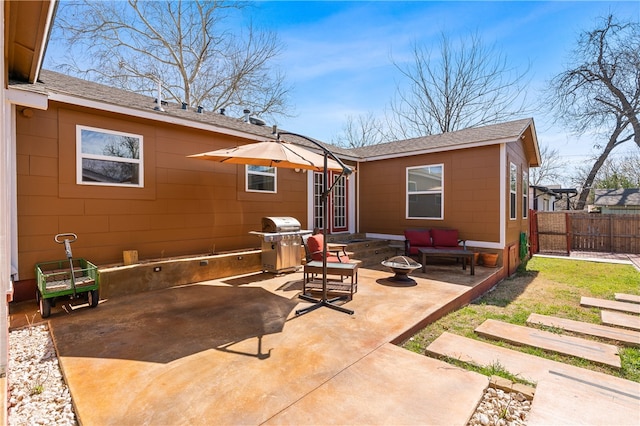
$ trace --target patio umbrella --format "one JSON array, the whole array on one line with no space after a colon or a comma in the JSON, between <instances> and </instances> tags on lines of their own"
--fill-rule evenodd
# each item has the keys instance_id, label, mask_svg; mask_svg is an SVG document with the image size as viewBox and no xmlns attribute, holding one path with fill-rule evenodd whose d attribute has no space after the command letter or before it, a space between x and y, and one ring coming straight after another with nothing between
<instances>
[{"instance_id":1,"label":"patio umbrella","mask_svg":"<svg viewBox=\"0 0 640 426\"><path fill-rule=\"evenodd\" d=\"M323 190L321 198L324 214L323 235L327 235L327 226L326 219L329 215L328 196L341 176L349 176L353 171L328 149L316 141L300 134L289 132L278 132L274 125L273 134L277 136L275 141L268 141L248 144L232 148L218 150L189 156L189 157L226 163L255 165L271 167L298 168L323 172ZM317 300L305 295L299 295L301 299L316 303L312 306L298 311L297 314L309 312L323 306L353 315L353 311L331 303L340 298L329 300L327 294L327 239L324 237L323 254L323 287L322 298ZM314 144L323 151L323 155L317 154L305 148L280 140L281 135L289 135L302 138ZM331 185L328 181L328 170L341 171L340 175Z\"/></svg>"},{"instance_id":2,"label":"patio umbrella","mask_svg":"<svg viewBox=\"0 0 640 426\"><path fill-rule=\"evenodd\" d=\"M194 158L232 164L245 164L272 167L314 170L320 172L324 170L324 156L297 145L281 141L266 141L264 142L252 143L231 148L222 149L188 156ZM330 170L342 171L343 167L339 163L332 159L328 159L326 167Z\"/></svg>"}]
</instances>

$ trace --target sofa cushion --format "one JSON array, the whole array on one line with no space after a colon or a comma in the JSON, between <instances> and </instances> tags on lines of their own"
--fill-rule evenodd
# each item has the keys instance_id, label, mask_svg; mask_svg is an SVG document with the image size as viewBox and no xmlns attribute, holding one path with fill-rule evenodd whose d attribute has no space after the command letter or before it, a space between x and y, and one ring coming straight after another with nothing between
<instances>
[{"instance_id":1,"label":"sofa cushion","mask_svg":"<svg viewBox=\"0 0 640 426\"><path fill-rule=\"evenodd\" d=\"M443 248L448 247L453 248L457 248L459 243L458 240L458 230L452 229L431 229L431 236L433 243L433 247Z\"/></svg>"},{"instance_id":2,"label":"sofa cushion","mask_svg":"<svg viewBox=\"0 0 640 426\"><path fill-rule=\"evenodd\" d=\"M408 240L411 248L418 247L427 247L431 246L431 237L428 229L423 230L413 229L405 230L404 233L406 240Z\"/></svg>"}]
</instances>

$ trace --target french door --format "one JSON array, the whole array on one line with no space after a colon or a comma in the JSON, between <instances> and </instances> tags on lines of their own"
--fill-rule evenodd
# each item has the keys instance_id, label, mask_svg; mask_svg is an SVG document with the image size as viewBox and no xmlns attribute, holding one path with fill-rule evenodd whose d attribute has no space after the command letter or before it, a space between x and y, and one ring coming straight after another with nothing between
<instances>
[{"instance_id":1,"label":"french door","mask_svg":"<svg viewBox=\"0 0 640 426\"><path fill-rule=\"evenodd\" d=\"M327 227L329 233L340 232L344 232L348 230L347 191L347 182L345 176L340 177L339 173L330 172L328 174L329 186L336 182L328 198L329 210L329 215ZM314 228L323 229L324 223L324 212L322 204L322 194L324 187L324 174L316 172L314 175Z\"/></svg>"}]
</instances>

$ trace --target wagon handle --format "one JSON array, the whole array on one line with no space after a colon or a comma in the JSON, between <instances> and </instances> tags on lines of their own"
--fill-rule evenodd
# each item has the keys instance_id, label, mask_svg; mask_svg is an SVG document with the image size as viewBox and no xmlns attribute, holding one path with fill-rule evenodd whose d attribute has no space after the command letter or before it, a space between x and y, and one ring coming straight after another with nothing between
<instances>
[{"instance_id":1,"label":"wagon handle","mask_svg":"<svg viewBox=\"0 0 640 426\"><path fill-rule=\"evenodd\" d=\"M77 235L74 233L63 233L55 235L54 239L56 243L62 244L66 241L73 242L77 240ZM67 237L73 237L71 238L65 238Z\"/></svg>"},{"instance_id":2,"label":"wagon handle","mask_svg":"<svg viewBox=\"0 0 640 426\"><path fill-rule=\"evenodd\" d=\"M76 298L75 276L73 268L73 257L71 247L71 243L77 240L77 235L74 233L61 233L54 236L55 243L64 244L67 258L69 261L70 272L70 276L73 292L73 297ZM70 236L72 238L66 238Z\"/></svg>"}]
</instances>

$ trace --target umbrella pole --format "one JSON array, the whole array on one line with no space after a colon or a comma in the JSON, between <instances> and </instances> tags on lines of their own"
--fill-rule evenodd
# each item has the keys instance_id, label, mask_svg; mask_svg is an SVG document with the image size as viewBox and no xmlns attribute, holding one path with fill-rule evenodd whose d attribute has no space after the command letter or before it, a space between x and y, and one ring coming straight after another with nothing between
<instances>
[{"instance_id":1,"label":"umbrella pole","mask_svg":"<svg viewBox=\"0 0 640 426\"><path fill-rule=\"evenodd\" d=\"M344 297L337 297L332 299L328 299L327 279L327 225L329 214L328 196L331 188L328 185L328 153L326 149L320 146L324 152L323 190L321 200L322 200L324 216L323 221L323 262L322 285L322 298L318 300L305 295L298 296L305 301L315 302L315 304L309 307L296 311L296 315L301 315L322 307L326 307L352 315L354 311L332 303Z\"/></svg>"}]
</instances>

